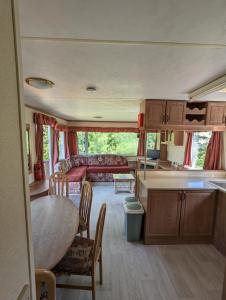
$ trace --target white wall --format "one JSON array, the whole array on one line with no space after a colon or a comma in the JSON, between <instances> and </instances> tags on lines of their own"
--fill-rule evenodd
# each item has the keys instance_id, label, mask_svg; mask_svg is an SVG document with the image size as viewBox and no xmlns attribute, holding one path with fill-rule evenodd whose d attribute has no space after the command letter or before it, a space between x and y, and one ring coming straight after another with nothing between
<instances>
[{"instance_id":1,"label":"white wall","mask_svg":"<svg viewBox=\"0 0 226 300\"><path fill-rule=\"evenodd\" d=\"M168 148L167 146L168 153L167 157L169 161L176 162L179 164L183 164L184 158L185 149L187 137L187 135L185 132L184 137L184 141L183 146L175 146L174 143L174 134L171 142L168 142Z\"/></svg>"},{"instance_id":2,"label":"white wall","mask_svg":"<svg viewBox=\"0 0 226 300\"><path fill-rule=\"evenodd\" d=\"M32 167L32 172L33 173L29 174L29 183L32 183L34 180L34 162L35 164L37 160L35 148L35 125L33 121L33 114L36 112L41 112L37 110L32 108L30 108L25 106L25 123L30 125L30 147L31 151ZM59 118L56 118L57 122L60 124L67 125L67 121L64 120ZM44 114L49 115L48 113L44 113ZM41 113L43 113L42 111Z\"/></svg>"},{"instance_id":3,"label":"white wall","mask_svg":"<svg viewBox=\"0 0 226 300\"><path fill-rule=\"evenodd\" d=\"M0 1L0 99L1 103L0 118L0 163L1 169L0 192L0 294L0 300L13 300L17 299L24 285L28 284L33 293L32 299L34 299L34 275L32 250L29 226L30 222L30 216L28 190L27 173L25 168L26 162L25 141L22 142L22 136L25 137L25 125L23 121L23 108L21 90L22 85L17 83L19 79L17 71L17 66L15 54L16 43L19 35L15 36L13 21L13 10L12 5L13 1ZM18 45L17 50L20 55L20 50Z\"/></svg>"}]
</instances>

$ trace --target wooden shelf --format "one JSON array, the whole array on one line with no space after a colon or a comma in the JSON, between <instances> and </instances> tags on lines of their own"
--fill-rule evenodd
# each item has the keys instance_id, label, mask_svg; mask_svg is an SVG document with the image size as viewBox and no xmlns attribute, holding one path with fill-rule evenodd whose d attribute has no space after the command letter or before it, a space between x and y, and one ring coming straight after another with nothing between
<instances>
[{"instance_id":1,"label":"wooden shelf","mask_svg":"<svg viewBox=\"0 0 226 300\"><path fill-rule=\"evenodd\" d=\"M205 125L205 120L203 119L204 120L199 120L195 119L191 120L186 119L185 122L186 125Z\"/></svg>"},{"instance_id":2,"label":"wooden shelf","mask_svg":"<svg viewBox=\"0 0 226 300\"><path fill-rule=\"evenodd\" d=\"M188 108L187 106L186 111L186 116L187 114L192 115L206 115L206 110L207 112L206 108L198 108L198 107L191 109L193 108Z\"/></svg>"}]
</instances>

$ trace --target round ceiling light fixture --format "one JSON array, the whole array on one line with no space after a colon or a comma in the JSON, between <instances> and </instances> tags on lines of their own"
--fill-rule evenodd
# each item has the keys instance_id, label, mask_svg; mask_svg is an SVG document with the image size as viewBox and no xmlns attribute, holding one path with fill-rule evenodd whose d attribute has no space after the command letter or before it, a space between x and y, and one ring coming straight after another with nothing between
<instances>
[{"instance_id":1,"label":"round ceiling light fixture","mask_svg":"<svg viewBox=\"0 0 226 300\"><path fill-rule=\"evenodd\" d=\"M53 82L49 80L44 78L34 77L29 77L25 79L26 83L29 85L38 89L46 89L51 88L55 85L54 82Z\"/></svg>"},{"instance_id":2,"label":"round ceiling light fixture","mask_svg":"<svg viewBox=\"0 0 226 300\"><path fill-rule=\"evenodd\" d=\"M86 90L90 92L96 92L97 88L94 86L87 86Z\"/></svg>"}]
</instances>

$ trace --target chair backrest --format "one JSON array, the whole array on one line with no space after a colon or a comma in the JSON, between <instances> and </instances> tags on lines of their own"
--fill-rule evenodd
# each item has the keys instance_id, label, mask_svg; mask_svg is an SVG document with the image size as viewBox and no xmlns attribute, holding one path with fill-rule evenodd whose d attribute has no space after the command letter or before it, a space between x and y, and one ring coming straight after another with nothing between
<instances>
[{"instance_id":1,"label":"chair backrest","mask_svg":"<svg viewBox=\"0 0 226 300\"><path fill-rule=\"evenodd\" d=\"M92 257L93 255L93 266L96 264L99 258L100 252L101 254L102 240L103 232L105 220L106 210L106 203L102 204L99 214L98 220L96 228L95 238L93 250Z\"/></svg>"},{"instance_id":2,"label":"chair backrest","mask_svg":"<svg viewBox=\"0 0 226 300\"><path fill-rule=\"evenodd\" d=\"M64 196L68 196L68 188L69 184L68 177L64 174L66 173L60 172L55 172L54 174L49 177L49 195L55 195Z\"/></svg>"},{"instance_id":3,"label":"chair backrest","mask_svg":"<svg viewBox=\"0 0 226 300\"><path fill-rule=\"evenodd\" d=\"M85 180L82 184L81 195L80 200L79 211L79 215L88 226L89 224L90 216L92 201L93 194L92 190L92 186L90 182L86 181Z\"/></svg>"},{"instance_id":4,"label":"chair backrest","mask_svg":"<svg viewBox=\"0 0 226 300\"><path fill-rule=\"evenodd\" d=\"M36 299L38 300L42 299L41 293L43 292L41 291L43 282L47 284L48 295L48 299L51 300L56 300L56 280L55 276L51 271L43 269L36 269L35 272L36 290Z\"/></svg>"}]
</instances>

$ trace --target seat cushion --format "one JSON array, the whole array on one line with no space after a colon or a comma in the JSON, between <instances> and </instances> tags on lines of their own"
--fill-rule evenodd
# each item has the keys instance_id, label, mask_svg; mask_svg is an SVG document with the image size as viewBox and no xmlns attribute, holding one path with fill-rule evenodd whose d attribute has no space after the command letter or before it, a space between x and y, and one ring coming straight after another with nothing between
<instances>
[{"instance_id":1,"label":"seat cushion","mask_svg":"<svg viewBox=\"0 0 226 300\"><path fill-rule=\"evenodd\" d=\"M126 173L130 172L130 168L127 166L89 166L87 170L88 173Z\"/></svg>"},{"instance_id":2,"label":"seat cushion","mask_svg":"<svg viewBox=\"0 0 226 300\"><path fill-rule=\"evenodd\" d=\"M91 275L92 265L92 256L91 256L94 243L94 240L93 240L86 238L78 237L76 236L70 248L65 255L58 264L54 267L52 271L56 274L63 274L61 273L68 274L85 275L89 276Z\"/></svg>"},{"instance_id":3,"label":"seat cushion","mask_svg":"<svg viewBox=\"0 0 226 300\"><path fill-rule=\"evenodd\" d=\"M68 171L66 174L68 177L70 182L81 182L83 178L84 178L86 174L86 170L88 168L85 166L78 166L80 167L75 167Z\"/></svg>"}]
</instances>

